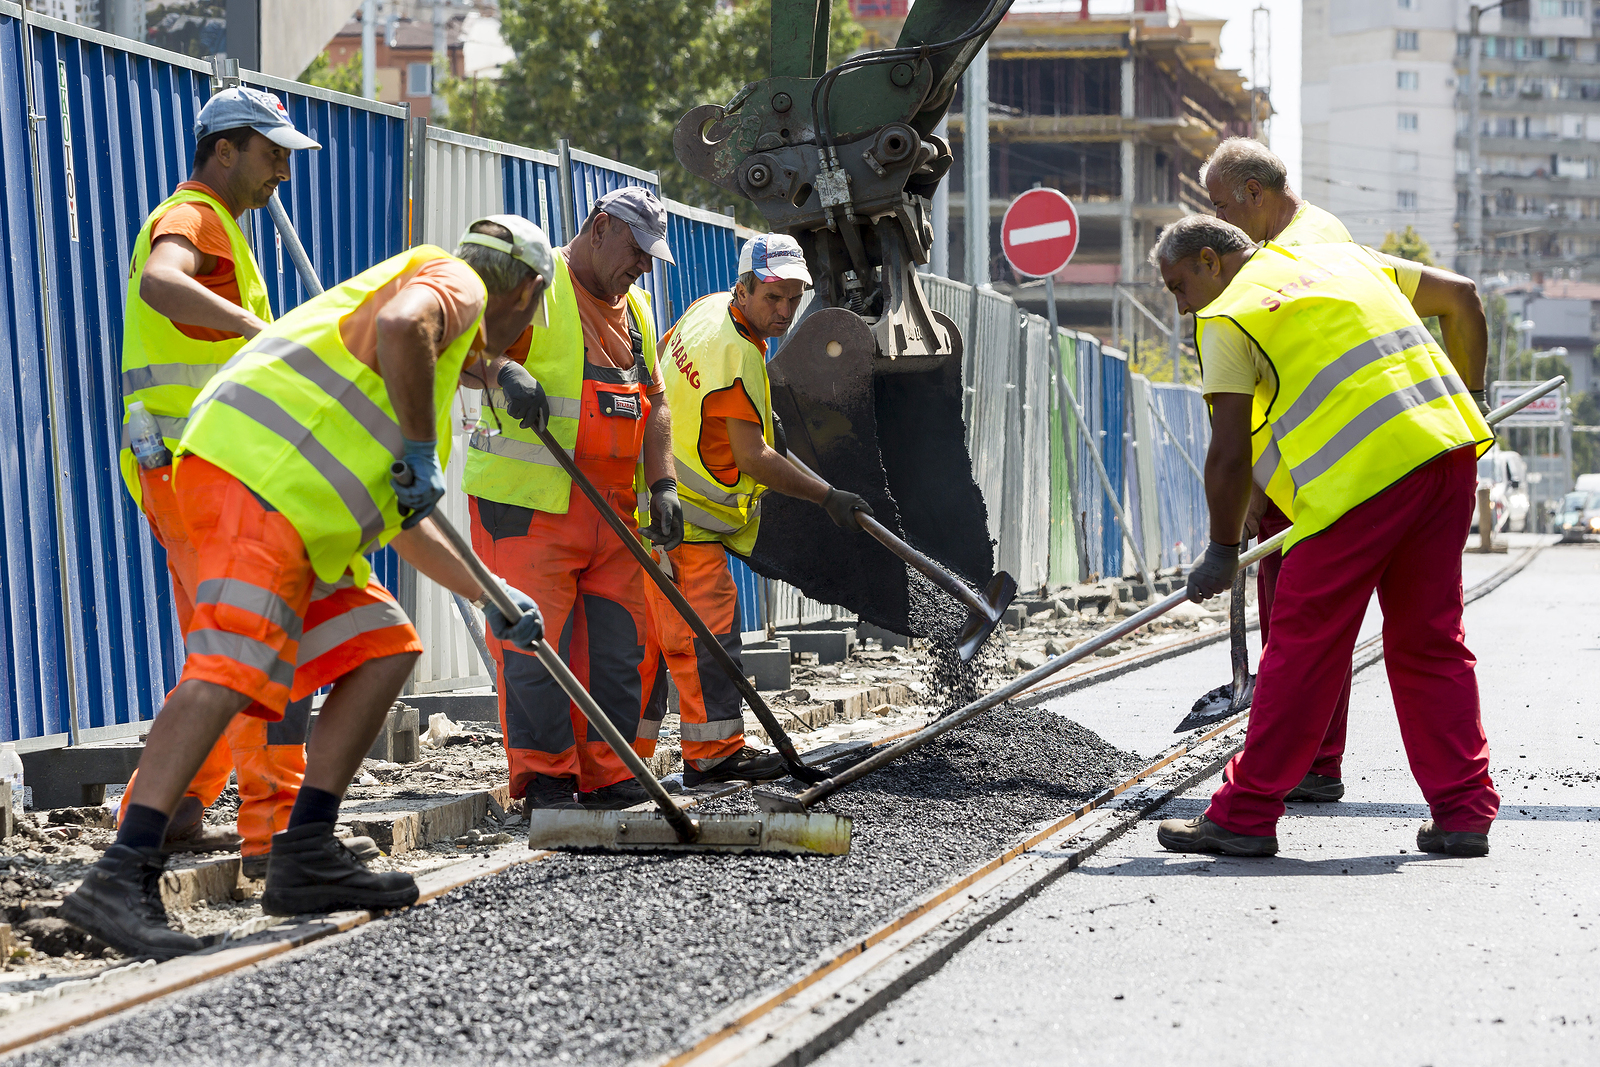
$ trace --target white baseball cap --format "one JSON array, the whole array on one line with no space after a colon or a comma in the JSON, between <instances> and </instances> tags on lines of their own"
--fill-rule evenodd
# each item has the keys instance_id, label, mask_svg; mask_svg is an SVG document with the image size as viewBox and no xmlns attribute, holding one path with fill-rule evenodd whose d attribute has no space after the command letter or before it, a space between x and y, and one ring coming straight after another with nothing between
<instances>
[{"instance_id":1,"label":"white baseball cap","mask_svg":"<svg viewBox=\"0 0 1600 1067\"><path fill-rule=\"evenodd\" d=\"M541 227L524 217L511 214L498 214L477 219L469 224L458 243L458 253L460 245L477 244L505 253L525 265L542 277L546 289L552 283L554 274L553 252L548 237ZM486 234L473 232L473 227L483 222L491 222L503 227L510 232L512 240L508 241ZM541 312L545 326L549 321L548 300L541 299Z\"/></svg>"},{"instance_id":2,"label":"white baseball cap","mask_svg":"<svg viewBox=\"0 0 1600 1067\"><path fill-rule=\"evenodd\" d=\"M782 280L800 280L808 286L812 284L812 278L803 253L796 239L786 234L764 234L747 241L741 249L738 268L739 276L754 273L759 281L768 283Z\"/></svg>"}]
</instances>

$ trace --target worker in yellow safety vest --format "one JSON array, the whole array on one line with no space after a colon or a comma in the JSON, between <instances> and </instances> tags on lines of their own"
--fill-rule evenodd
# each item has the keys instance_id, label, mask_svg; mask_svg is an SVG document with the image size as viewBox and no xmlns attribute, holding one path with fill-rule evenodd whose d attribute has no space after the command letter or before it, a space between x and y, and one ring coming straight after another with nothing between
<instances>
[{"instance_id":1,"label":"worker in yellow safety vest","mask_svg":"<svg viewBox=\"0 0 1600 1067\"><path fill-rule=\"evenodd\" d=\"M1213 409L1213 434L1206 465L1212 543L1187 580L1195 602L1225 591L1234 579L1254 469L1272 472L1265 491L1295 524L1284 549L1271 639L1263 651L1247 739L1203 817L1162 822L1157 837L1169 850L1259 856L1277 852L1276 824L1287 796L1311 767L1339 697L1360 625L1375 589L1384 609L1385 657L1408 761L1432 812L1416 836L1420 851L1483 856L1499 799L1490 777L1472 655L1462 640L1461 557L1473 504L1476 459L1493 437L1468 389L1389 275L1365 250L1350 244L1256 245L1242 230L1212 216L1192 216L1166 227L1150 256L1183 313L1195 313L1203 389ZM1259 419L1269 432L1252 436Z\"/></svg>"},{"instance_id":2,"label":"worker in yellow safety vest","mask_svg":"<svg viewBox=\"0 0 1600 1067\"><path fill-rule=\"evenodd\" d=\"M160 896L165 826L198 767L232 718L241 712L273 722L292 703L331 683L308 752L306 772L284 830L273 835L261 907L271 914L406 906L418 897L410 874L373 872L333 834L342 798L423 647L407 616L373 574L364 555L391 541L403 560L465 598L481 601L485 592L443 535L424 519L444 496L452 398L462 378L477 387L476 368L486 354L502 352L532 321L551 268L548 242L533 223L510 215L472 223L455 256L429 245L401 253L328 290L262 330L199 390L177 448L174 478L177 512L196 554L195 610L185 636L186 660L182 677L152 726L117 839L61 908L62 917L129 955L166 958L199 949L201 941L168 927ZM528 646L542 634L537 608L525 594L507 588L524 613L514 626L490 604L485 613L496 637Z\"/></svg>"},{"instance_id":3,"label":"worker in yellow safety vest","mask_svg":"<svg viewBox=\"0 0 1600 1067\"><path fill-rule=\"evenodd\" d=\"M1199 171L1218 217L1239 227L1256 243L1270 241L1286 247L1353 241L1349 232L1335 215L1301 198L1288 183L1286 164L1266 146L1251 138L1236 137L1223 140ZM1445 353L1483 412L1488 411L1485 377L1487 358L1487 322L1472 280L1437 267L1369 250L1423 319L1438 316ZM1333 802L1343 797L1342 760L1345 751L1351 676L1347 673L1345 686L1316 759L1303 781L1285 799L1290 802ZM1261 483L1254 486L1244 531L1247 538L1270 538L1290 525L1289 519L1267 496ZM1257 578L1259 619L1263 646L1270 638L1272 608L1283 553L1274 553L1260 562ZM1256 434L1267 433L1263 420L1253 423ZM1231 691L1231 682L1208 695Z\"/></svg>"},{"instance_id":4,"label":"worker in yellow safety vest","mask_svg":"<svg viewBox=\"0 0 1600 1067\"><path fill-rule=\"evenodd\" d=\"M769 489L822 505L841 528L860 530L854 511L873 513L861 496L836 489L786 457L778 442L766 365L766 341L787 332L811 276L799 244L787 234L764 234L745 242L733 289L705 296L690 307L664 339L662 366L667 396L674 411L673 442L686 530L680 547L663 546L664 568L740 669L742 622L727 553L749 555L759 534L761 496ZM685 787L725 780L770 780L788 773L780 755L745 745L741 697L664 595L653 584L645 589L657 638L678 691ZM652 733L665 709L661 703L643 732Z\"/></svg>"},{"instance_id":5,"label":"worker in yellow safety vest","mask_svg":"<svg viewBox=\"0 0 1600 1067\"><path fill-rule=\"evenodd\" d=\"M289 174L290 153L321 146L295 129L275 94L237 86L215 93L198 113L192 175L150 213L135 240L125 302L122 371L124 437L119 461L126 486L144 511L155 539L164 547L180 626L186 631L196 606L195 553L177 512L170 461L145 469L133 452L126 428L135 403L154 419L168 453L177 448L195 396L223 364L273 320L265 283L237 219L246 210L264 207ZM305 769L304 745L311 707L309 695L274 722L249 713L236 716L194 777L169 824L165 849L176 852L211 852L241 846L246 876L263 877L272 833L284 828ZM237 834L206 828L202 812L218 799L236 769L239 798ZM126 812L131 782L118 815Z\"/></svg>"}]
</instances>

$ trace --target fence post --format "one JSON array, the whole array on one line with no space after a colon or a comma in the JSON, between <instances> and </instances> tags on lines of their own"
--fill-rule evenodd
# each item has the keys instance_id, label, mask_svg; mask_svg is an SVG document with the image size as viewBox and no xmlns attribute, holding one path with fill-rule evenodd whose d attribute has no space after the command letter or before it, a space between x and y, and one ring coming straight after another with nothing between
<instances>
[{"instance_id":1,"label":"fence post","mask_svg":"<svg viewBox=\"0 0 1600 1067\"><path fill-rule=\"evenodd\" d=\"M576 205L569 140L561 137L558 141L558 196L560 203L562 234L560 239L563 244L570 242L575 238L579 224L576 218Z\"/></svg>"}]
</instances>

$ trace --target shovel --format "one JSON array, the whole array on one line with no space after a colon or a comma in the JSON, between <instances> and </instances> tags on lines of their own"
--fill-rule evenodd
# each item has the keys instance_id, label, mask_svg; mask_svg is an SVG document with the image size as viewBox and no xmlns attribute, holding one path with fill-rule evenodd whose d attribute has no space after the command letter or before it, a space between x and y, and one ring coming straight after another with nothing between
<instances>
[{"instance_id":1,"label":"shovel","mask_svg":"<svg viewBox=\"0 0 1600 1067\"><path fill-rule=\"evenodd\" d=\"M908 753L924 747L939 736L1032 687L1161 616L1187 600L1187 589L1181 589L1006 685L944 717L911 736L881 750L795 797L762 789L752 791L759 806L767 813L804 813L839 790ZM1559 375L1526 392L1489 414L1485 419L1491 426L1564 384L1565 378ZM1279 550L1293 531L1292 526L1263 541L1238 559L1240 571Z\"/></svg>"},{"instance_id":2,"label":"shovel","mask_svg":"<svg viewBox=\"0 0 1600 1067\"><path fill-rule=\"evenodd\" d=\"M1227 719L1250 707L1256 676L1249 671L1249 658L1246 640L1246 568L1241 567L1235 576L1231 593L1229 614L1231 657L1233 676L1231 684L1217 687L1201 697L1174 731L1180 733Z\"/></svg>"},{"instance_id":3,"label":"shovel","mask_svg":"<svg viewBox=\"0 0 1600 1067\"><path fill-rule=\"evenodd\" d=\"M530 849L651 850L806 853L841 855L849 851L851 820L844 816L783 813L757 818L726 816L692 817L679 807L548 642L541 638L532 646L536 656L656 804L657 812L566 810L530 810ZM450 542L498 610L513 624L523 613L447 518L436 510L428 517ZM397 478L408 474L410 469L398 461L391 470Z\"/></svg>"}]
</instances>

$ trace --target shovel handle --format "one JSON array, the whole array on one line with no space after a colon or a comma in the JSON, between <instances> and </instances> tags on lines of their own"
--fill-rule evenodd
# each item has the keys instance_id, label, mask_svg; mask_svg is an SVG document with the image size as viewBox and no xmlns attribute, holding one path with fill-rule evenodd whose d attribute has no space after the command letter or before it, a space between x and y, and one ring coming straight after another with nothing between
<instances>
[{"instance_id":1,"label":"shovel handle","mask_svg":"<svg viewBox=\"0 0 1600 1067\"><path fill-rule=\"evenodd\" d=\"M969 587L925 555L915 549L884 526L871 515L858 511L854 515L862 528L896 555L963 605L972 613L986 620L993 620L998 613Z\"/></svg>"}]
</instances>

